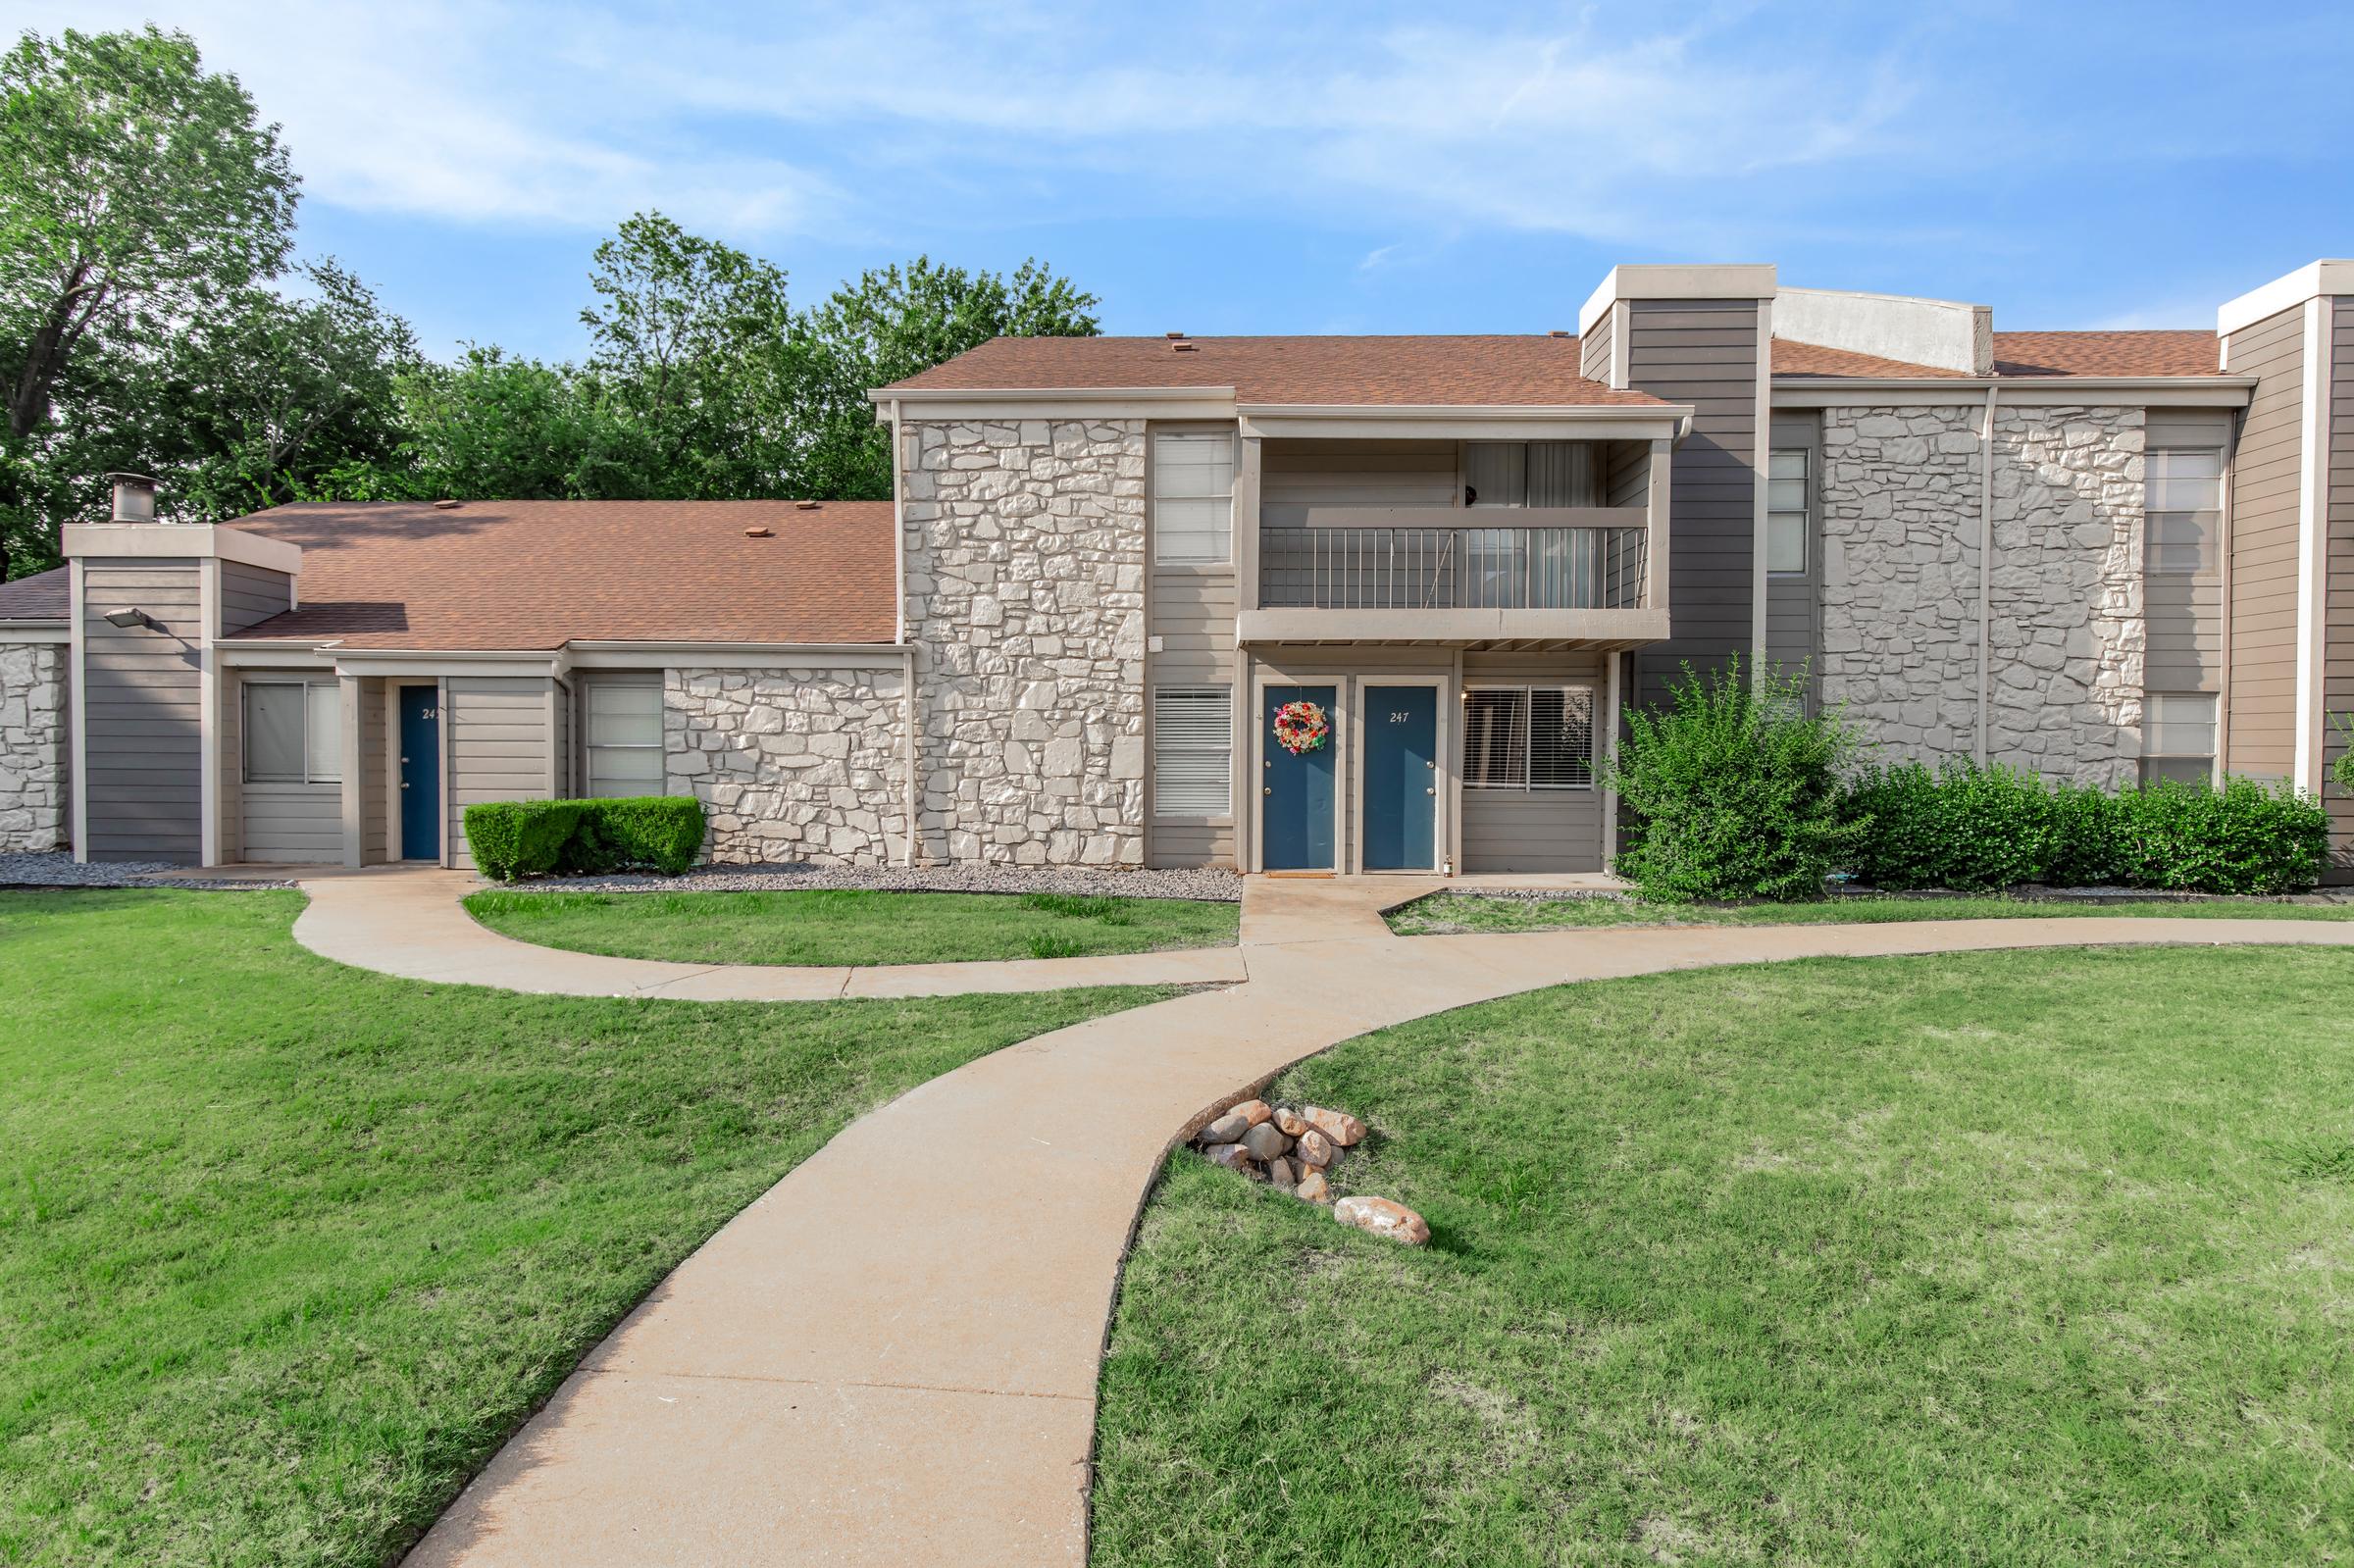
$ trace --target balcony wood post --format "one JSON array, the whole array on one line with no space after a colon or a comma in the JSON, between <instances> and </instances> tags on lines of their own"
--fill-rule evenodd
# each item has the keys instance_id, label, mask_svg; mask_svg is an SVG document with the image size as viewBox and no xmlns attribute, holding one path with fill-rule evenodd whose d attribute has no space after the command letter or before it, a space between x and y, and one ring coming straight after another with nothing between
<instances>
[{"instance_id":1,"label":"balcony wood post","mask_svg":"<svg viewBox=\"0 0 2354 1568\"><path fill-rule=\"evenodd\" d=\"M1664 610L1669 606L1669 547L1670 481L1672 462L1672 443L1665 439L1652 440L1647 499L1646 571L1642 608Z\"/></svg>"},{"instance_id":2,"label":"balcony wood post","mask_svg":"<svg viewBox=\"0 0 2354 1568\"><path fill-rule=\"evenodd\" d=\"M1245 611L1257 609L1260 603L1259 549L1263 441L1258 435L1243 432L1238 439L1233 493L1233 537L1238 604Z\"/></svg>"}]
</instances>

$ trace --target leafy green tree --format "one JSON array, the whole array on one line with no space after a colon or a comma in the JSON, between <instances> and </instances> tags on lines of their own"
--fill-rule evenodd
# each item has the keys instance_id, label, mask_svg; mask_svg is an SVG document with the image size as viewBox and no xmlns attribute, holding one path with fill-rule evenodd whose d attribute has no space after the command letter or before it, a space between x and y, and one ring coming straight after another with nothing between
<instances>
[{"instance_id":1,"label":"leafy green tree","mask_svg":"<svg viewBox=\"0 0 2354 1568\"><path fill-rule=\"evenodd\" d=\"M51 495L37 471L57 390L78 356L103 337L159 339L220 311L232 295L278 274L288 256L298 186L274 126L260 124L253 102L232 76L205 72L193 40L150 26L142 31L87 34L70 29L54 41L27 30L0 61L0 389L6 397L6 452L0 455L0 579L13 574L12 555L46 542L54 524L32 509Z\"/></svg>"},{"instance_id":2,"label":"leafy green tree","mask_svg":"<svg viewBox=\"0 0 2354 1568\"><path fill-rule=\"evenodd\" d=\"M797 404L804 433L799 479L807 494L830 498L884 498L891 493L889 431L877 426L867 392L946 361L997 336L1088 336L1101 330L1094 309L1100 301L1032 258L1008 276L935 264L927 255L907 266L869 271L795 323L800 383Z\"/></svg>"},{"instance_id":3,"label":"leafy green tree","mask_svg":"<svg viewBox=\"0 0 2354 1568\"><path fill-rule=\"evenodd\" d=\"M722 243L689 233L658 212L636 214L594 251L590 283L600 302L581 313L593 344L587 369L618 407L640 422L659 465L645 480L654 493L679 498L771 498L791 493L796 428L791 338L793 324L784 271Z\"/></svg>"}]
</instances>

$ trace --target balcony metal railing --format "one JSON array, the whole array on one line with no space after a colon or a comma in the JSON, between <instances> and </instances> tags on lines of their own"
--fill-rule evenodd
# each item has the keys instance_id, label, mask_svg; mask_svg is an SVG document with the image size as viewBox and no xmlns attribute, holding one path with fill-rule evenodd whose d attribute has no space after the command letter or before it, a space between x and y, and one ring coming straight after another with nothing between
<instances>
[{"instance_id":1,"label":"balcony metal railing","mask_svg":"<svg viewBox=\"0 0 2354 1568\"><path fill-rule=\"evenodd\" d=\"M1648 532L1643 528L1325 527L1268 527L1259 535L1260 602L1268 607L1383 610L1521 608L1542 609L1642 608Z\"/></svg>"}]
</instances>

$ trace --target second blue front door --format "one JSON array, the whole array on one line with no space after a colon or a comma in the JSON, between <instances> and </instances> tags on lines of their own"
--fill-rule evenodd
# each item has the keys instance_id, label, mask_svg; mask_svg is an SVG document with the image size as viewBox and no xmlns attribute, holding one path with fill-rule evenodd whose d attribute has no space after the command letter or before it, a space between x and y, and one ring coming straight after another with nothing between
<instances>
[{"instance_id":1,"label":"second blue front door","mask_svg":"<svg viewBox=\"0 0 2354 1568\"><path fill-rule=\"evenodd\" d=\"M438 860L440 855L439 719L436 688L429 686L402 686L397 689L398 781L400 800L400 856L405 860Z\"/></svg>"},{"instance_id":2,"label":"second blue front door","mask_svg":"<svg viewBox=\"0 0 2354 1568\"><path fill-rule=\"evenodd\" d=\"M1434 870L1437 794L1437 688L1430 685L1367 685L1363 691L1361 732L1364 816L1363 868L1368 871Z\"/></svg>"},{"instance_id":3,"label":"second blue front door","mask_svg":"<svg viewBox=\"0 0 2354 1568\"><path fill-rule=\"evenodd\" d=\"M1333 686L1266 686L1262 702L1261 857L1264 870L1335 870L1335 761L1340 741ZM1294 754L1276 740L1273 727L1279 711L1292 702L1311 702L1323 710L1329 727L1322 746Z\"/></svg>"}]
</instances>

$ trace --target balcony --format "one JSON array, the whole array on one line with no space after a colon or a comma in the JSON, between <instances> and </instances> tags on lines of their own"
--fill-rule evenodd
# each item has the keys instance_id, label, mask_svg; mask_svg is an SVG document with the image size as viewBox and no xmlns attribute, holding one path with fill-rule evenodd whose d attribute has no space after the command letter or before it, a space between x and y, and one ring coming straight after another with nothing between
<instances>
[{"instance_id":1,"label":"balcony","mask_svg":"<svg viewBox=\"0 0 2354 1568\"><path fill-rule=\"evenodd\" d=\"M1653 608L1653 520L1646 506L1553 508L1398 508L1267 506L1257 539L1257 605L1241 618L1244 641L1530 642L1602 648L1633 645L1665 636L1665 610Z\"/></svg>"}]
</instances>

